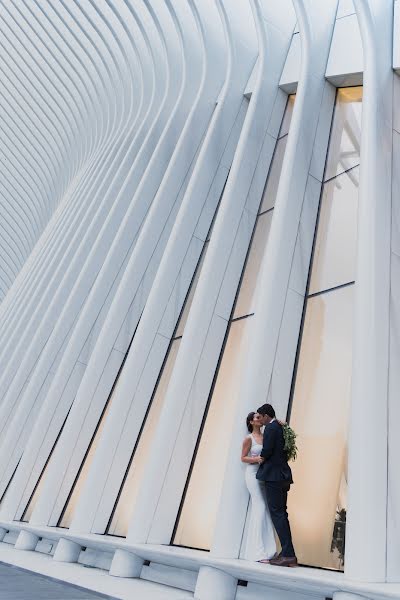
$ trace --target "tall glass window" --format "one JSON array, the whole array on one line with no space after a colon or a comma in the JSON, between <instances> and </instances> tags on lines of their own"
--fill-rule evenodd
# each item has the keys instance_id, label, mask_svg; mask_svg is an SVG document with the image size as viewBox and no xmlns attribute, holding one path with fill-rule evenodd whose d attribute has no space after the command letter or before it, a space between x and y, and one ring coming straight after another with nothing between
<instances>
[{"instance_id":1,"label":"tall glass window","mask_svg":"<svg viewBox=\"0 0 400 600\"><path fill-rule=\"evenodd\" d=\"M146 415L123 480L117 496L116 502L104 533L121 537L126 536L129 523L135 504L140 482L143 475L151 444L158 422L158 418L173 369L186 322L208 246L212 225L204 246L172 339ZM105 410L101 418L97 429L62 513L58 525L69 528L82 487L89 470L108 411L111 405L111 395ZM214 221L218 208L214 216Z\"/></svg>"},{"instance_id":2,"label":"tall glass window","mask_svg":"<svg viewBox=\"0 0 400 600\"><path fill-rule=\"evenodd\" d=\"M7 494L10 488L11 484L13 480L18 467L21 459L20 459L17 464L11 477L0 499L0 509L7 496Z\"/></svg>"},{"instance_id":3,"label":"tall glass window","mask_svg":"<svg viewBox=\"0 0 400 600\"><path fill-rule=\"evenodd\" d=\"M253 236L239 287L218 369L199 437L198 443L176 525L172 544L202 549L209 549L215 524L229 445L229 440L233 425L235 393L240 383L241 370L245 354L246 330L254 313L254 294L262 259L268 239L290 123L294 104L294 96L290 96L288 102L267 180L261 201L258 215L255 224ZM223 430L219 416L224 413ZM211 461L210 457L219 458Z\"/></svg>"},{"instance_id":4,"label":"tall glass window","mask_svg":"<svg viewBox=\"0 0 400 600\"><path fill-rule=\"evenodd\" d=\"M134 332L115 381L110 394L103 411L96 429L90 442L84 458L71 489L66 503L61 513L57 526L65 528L69 528L72 521L76 506L80 496L81 491L93 460L111 405L114 396L118 385L120 375L122 371L137 329L137 325Z\"/></svg>"},{"instance_id":5,"label":"tall glass window","mask_svg":"<svg viewBox=\"0 0 400 600\"><path fill-rule=\"evenodd\" d=\"M129 352L130 346L129 347L117 377L112 391L107 402L80 468L60 517L58 524L59 527L69 528L71 524L80 495L95 454L112 402L124 364ZM179 344L180 336L172 341L177 343L174 347L173 343L170 351L171 359L164 369L168 375L168 380L172 371L173 365ZM127 526L128 515L119 513L116 517L116 525L118 532ZM121 504L127 503L127 493L134 493L133 483L130 488L129 485L125 494L121 494ZM143 464L139 461L144 459L146 453L139 449L138 458L135 462L135 466L140 463L140 469L143 469ZM167 384L167 375L160 382L160 388L163 389ZM147 448L144 442L141 448ZM117 535L126 535L121 533L114 533ZM157 403L157 394L154 401ZM128 477L130 483L132 479Z\"/></svg>"},{"instance_id":6,"label":"tall glass window","mask_svg":"<svg viewBox=\"0 0 400 600\"><path fill-rule=\"evenodd\" d=\"M145 418L141 433L133 452L112 513L105 533L122 537L126 536L131 516L133 512L139 488L154 437L160 413L175 363L184 330L199 278L201 270L208 247L210 232L200 258L175 330L158 383L155 388L148 412Z\"/></svg>"},{"instance_id":7,"label":"tall glass window","mask_svg":"<svg viewBox=\"0 0 400 600\"><path fill-rule=\"evenodd\" d=\"M85 482L99 442L100 436L105 424L106 418L111 406L112 399L114 395L118 381L135 335L140 319L139 318L124 357L120 368L95 431L71 489L67 501L62 510L57 526L67 528L69 528L81 493L82 487ZM56 446L62 432L61 428L44 467L40 475L33 492L24 510L21 520L25 522L29 521L34 508L42 490L46 474ZM187 173L179 194L182 199L190 181L190 177L208 130L208 127L204 133L200 144L192 163L191 169Z\"/></svg>"},{"instance_id":8,"label":"tall glass window","mask_svg":"<svg viewBox=\"0 0 400 600\"><path fill-rule=\"evenodd\" d=\"M136 328L131 341L126 353L103 412L96 430L89 446L83 462L79 470L57 525L65 528L69 528L82 486L85 480L95 452L101 432L104 426L106 416L109 410L112 398L116 388L120 374L129 351L129 349L136 331ZM25 522L29 522L35 507L38 499L41 495L46 475L56 447L61 435L70 412L70 408L49 455L22 515L21 521Z\"/></svg>"},{"instance_id":9,"label":"tall glass window","mask_svg":"<svg viewBox=\"0 0 400 600\"><path fill-rule=\"evenodd\" d=\"M78 502L82 488L85 482L97 448L101 434L103 430L106 421L107 415L110 409L113 397L118 384L119 375L118 375L112 391L103 411L101 418L90 443L83 461L76 477L65 505L59 519L57 526L65 528L69 528L73 518L76 506ZM124 360L125 361L127 353ZM121 366L120 373L122 368Z\"/></svg>"},{"instance_id":10,"label":"tall glass window","mask_svg":"<svg viewBox=\"0 0 400 600\"><path fill-rule=\"evenodd\" d=\"M332 126L307 295L290 411L290 423L298 435L299 458L292 466L295 483L289 495L289 512L296 551L300 562L307 565L342 570L344 563L345 533L347 498L347 429L351 382L353 303L357 230L357 214L360 153L360 133L362 102L362 87L338 89Z\"/></svg>"},{"instance_id":11,"label":"tall glass window","mask_svg":"<svg viewBox=\"0 0 400 600\"><path fill-rule=\"evenodd\" d=\"M44 484L45 478L49 465L52 456L59 439L61 435L67 419L68 418L69 410L57 437L46 462L39 477L28 502L25 508L20 520L24 522L29 522L32 514L36 505L38 499L40 495ZM14 472L13 477L18 467L18 464ZM8 488L12 480L12 478L7 487Z\"/></svg>"}]
</instances>

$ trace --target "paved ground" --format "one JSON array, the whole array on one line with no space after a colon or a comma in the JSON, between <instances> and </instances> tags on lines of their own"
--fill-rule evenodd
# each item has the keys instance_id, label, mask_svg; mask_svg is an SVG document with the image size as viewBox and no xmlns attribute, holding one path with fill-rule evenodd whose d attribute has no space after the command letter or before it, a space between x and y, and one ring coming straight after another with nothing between
<instances>
[{"instance_id":1,"label":"paved ground","mask_svg":"<svg viewBox=\"0 0 400 600\"><path fill-rule=\"evenodd\" d=\"M17 567L0 563L0 600L101 600L112 600L110 596L100 594L87 590L40 575L26 571Z\"/></svg>"},{"instance_id":2,"label":"paved ground","mask_svg":"<svg viewBox=\"0 0 400 600\"><path fill-rule=\"evenodd\" d=\"M17 550L10 544L0 542L0 600L140 600L193 600L193 593L145 580L113 577L106 571L99 569L85 567L81 564L54 561L52 556L38 552Z\"/></svg>"}]
</instances>

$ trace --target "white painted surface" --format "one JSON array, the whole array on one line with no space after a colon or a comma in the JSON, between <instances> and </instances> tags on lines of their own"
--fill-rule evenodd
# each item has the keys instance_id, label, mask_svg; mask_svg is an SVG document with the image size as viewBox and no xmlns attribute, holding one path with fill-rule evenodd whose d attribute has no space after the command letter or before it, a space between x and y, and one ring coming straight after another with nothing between
<instances>
[{"instance_id":1,"label":"white painted surface","mask_svg":"<svg viewBox=\"0 0 400 600\"><path fill-rule=\"evenodd\" d=\"M303 46L303 55L310 58L302 63L302 75L297 94L277 196L268 244L262 262L256 293L255 315L250 326L248 352L244 367L225 478L222 491L212 551L215 556L237 557L239 554L248 500L248 494L238 456L243 434L243 415L255 409L254 402L256 397L258 406L267 400L268 389L273 394L282 382L285 394L274 396L276 410L280 419L285 417L288 401L298 335L300 328L303 301L307 279L309 258L312 244L323 171L321 164L317 181L310 174L311 165L316 168L313 159L314 139L320 124L325 138L325 149L328 141L329 121L333 106L333 94L325 94L326 88L324 77L329 50L329 39L333 29L337 2L325 2L323 14L317 1L305 3L295 3L300 31L304 31ZM305 264L298 255L304 249L309 254ZM320 111L327 122L319 121L319 111L325 100L328 106ZM300 230L306 247L297 242ZM271 388L272 373L274 373L274 387ZM281 346L279 357L277 351L279 342ZM290 283L293 289L287 293Z\"/></svg>"},{"instance_id":2,"label":"white painted surface","mask_svg":"<svg viewBox=\"0 0 400 600\"><path fill-rule=\"evenodd\" d=\"M359 85L362 81L363 63L363 51L359 27L356 15L352 14L336 21L326 73L326 77L337 86Z\"/></svg>"},{"instance_id":3,"label":"white painted surface","mask_svg":"<svg viewBox=\"0 0 400 600\"><path fill-rule=\"evenodd\" d=\"M192 598L199 569L198 598L230 597L245 600L268 594L280 600L314 598L398 598L399 565L398 390L398 277L400 249L398 206L399 84L395 78L393 124L389 128L392 67L400 69L398 0L392 17L390 0L340 0L333 29L323 23L331 2L296 1L298 26L290 2L253 1L254 22L248 0L192 0L186 3L126 0L61 3L4 3L0 28L0 367L0 488L3 492L17 465L15 476L0 507L4 524L0 558L71 581L83 577L90 588L122 597ZM225 483L224 521L216 530L212 554L168 547L263 187L278 133L287 92L298 90L296 124L289 137L291 146L282 175L269 254L257 288L264 317L254 319L255 340L276 317L280 332L269 330L268 353L255 341L250 354L265 372L244 382L241 396L268 397L284 416L290 385L335 86L360 84L365 79L364 97L362 203L368 210L360 213L360 292L352 426L351 507L348 521L346 575L299 568L288 572L227 558L238 554L246 510L233 467ZM89 534L93 524L100 529L106 525L229 169L230 175L182 343L128 541ZM142 317L123 378L70 533L55 526L143 309ZM33 530L18 521L33 490L71 405L71 410L35 507ZM78 564L53 561L42 550L58 543L56 557L99 567L89 570ZM186 588L173 590L140 580L128 580L133 574ZM370 419L377 397L383 419ZM389 441L387 513L386 509L386 448ZM368 442L379 427L377 451ZM230 585L240 578L250 582L247 588ZM385 212L391 181L393 207ZM283 226L284 197L290 218ZM368 476L374 463L380 482ZM224 62L230 42L232 63ZM368 25L368 10L374 18L374 28ZM195 153L205 132L203 151ZM365 73L360 28L364 38ZM274 287L279 307L271 300ZM387 174L393 159L393 178ZM367 527L372 544L363 536Z\"/></svg>"},{"instance_id":4,"label":"white painted surface","mask_svg":"<svg viewBox=\"0 0 400 600\"><path fill-rule=\"evenodd\" d=\"M268 133L268 125L274 117L281 122L284 106L283 98L278 92L277 86L288 47L292 27L288 21L276 39L276 27L282 25L282 13L290 7L285 4L281 8L271 7L268 21L260 22L256 16L258 39L263 51L257 83L251 97L250 104L208 250L166 397L149 462L150 473L155 468L160 476L145 479L139 496L127 539L138 541L148 540L159 543L169 543L189 468L192 454L221 348L262 192L275 141ZM273 70L274 80L267 81L262 76L267 39L277 40L276 55L277 65ZM274 111L275 102L279 102L281 109L280 118ZM261 128L258 120L260 113L264 115ZM261 9L255 4L254 12ZM254 176L260 166L261 172Z\"/></svg>"},{"instance_id":5,"label":"white painted surface","mask_svg":"<svg viewBox=\"0 0 400 600\"><path fill-rule=\"evenodd\" d=\"M388 533L387 546L387 576L389 581L399 581L399 565L400 555L399 532L400 523L399 519L400 493L400 487L397 476L397 458L399 450L399 438L396 425L399 414L398 390L400 385L399 377L400 373L399 364L400 357L399 318L400 297L399 280L400 273L399 200L399 183L398 168L400 157L400 135L394 128L393 135L392 207L391 276L390 305L390 346L388 424L388 498L387 529ZM394 107L399 99L399 83L398 76L394 76ZM393 125L395 129L399 126L395 116Z\"/></svg>"},{"instance_id":6,"label":"white painted surface","mask_svg":"<svg viewBox=\"0 0 400 600\"><path fill-rule=\"evenodd\" d=\"M390 235L392 211L391 176L393 84L391 35L393 12L393 2L383 3L378 0L354 1L363 41L365 70L362 121L360 185L360 207L358 218L357 262L354 313L353 364L349 437L347 539L345 571L348 577L361 581L386 581L387 526L386 522L388 478L387 447L388 425L388 387L390 324L389 304L390 300ZM367 522L369 526L369 543L361 540ZM377 422L372 415L378 403L380 417ZM375 475L371 478L371 467Z\"/></svg>"}]
</instances>

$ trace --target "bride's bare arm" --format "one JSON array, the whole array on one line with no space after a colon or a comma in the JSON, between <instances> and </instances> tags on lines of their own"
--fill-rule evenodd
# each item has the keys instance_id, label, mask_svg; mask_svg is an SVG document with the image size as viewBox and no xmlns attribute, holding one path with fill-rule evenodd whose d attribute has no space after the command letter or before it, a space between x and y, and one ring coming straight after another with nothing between
<instances>
[{"instance_id":1,"label":"bride's bare arm","mask_svg":"<svg viewBox=\"0 0 400 600\"><path fill-rule=\"evenodd\" d=\"M241 461L244 463L251 464L260 464L260 457L254 457L248 456L251 446L251 439L248 437L246 437L243 442L242 449Z\"/></svg>"}]
</instances>

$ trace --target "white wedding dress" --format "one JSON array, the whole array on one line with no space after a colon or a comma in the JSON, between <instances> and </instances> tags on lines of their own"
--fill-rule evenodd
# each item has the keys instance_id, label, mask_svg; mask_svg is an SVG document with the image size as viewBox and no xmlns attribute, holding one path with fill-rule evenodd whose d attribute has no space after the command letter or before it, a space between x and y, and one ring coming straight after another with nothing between
<instances>
[{"instance_id":1,"label":"white wedding dress","mask_svg":"<svg viewBox=\"0 0 400 600\"><path fill-rule=\"evenodd\" d=\"M246 464L245 469L245 479L247 487L251 497L250 512L244 558L250 561L256 561L273 557L277 550L273 526L266 500L265 487L263 483L256 479L256 475L259 465L257 464ZM257 443L253 436L250 433L251 445L249 456L254 457L259 456L262 449L262 445Z\"/></svg>"}]
</instances>

